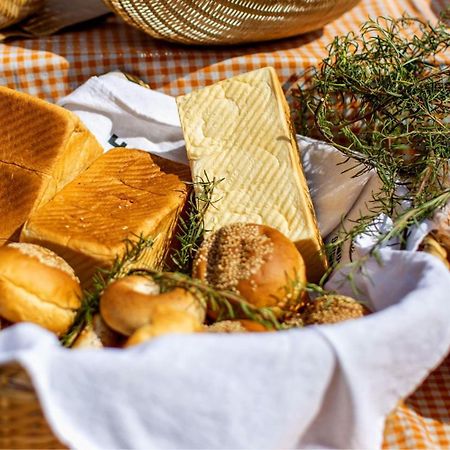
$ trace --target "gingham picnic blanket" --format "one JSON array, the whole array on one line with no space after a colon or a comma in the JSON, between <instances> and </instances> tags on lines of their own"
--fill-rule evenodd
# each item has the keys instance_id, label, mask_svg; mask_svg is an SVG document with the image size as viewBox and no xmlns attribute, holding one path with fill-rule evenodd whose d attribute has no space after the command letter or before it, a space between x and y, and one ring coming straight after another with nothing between
<instances>
[{"instance_id":1,"label":"gingham picnic blanket","mask_svg":"<svg viewBox=\"0 0 450 450\"><path fill-rule=\"evenodd\" d=\"M273 43L265 43L239 47L201 48L190 48L159 42L132 28L112 16L97 24L80 27L75 31L66 31L50 37L31 39L16 39L0 45L0 83L52 101L66 95L92 76L118 70L131 74L143 80L153 88L175 96L236 74L269 65L274 67L285 86L306 68L318 64L326 54L325 47L335 36L358 30L360 25L370 17L384 16L399 17L404 13L434 22L443 9L450 4L449 0L362 0L358 6L320 31ZM386 421L384 449L415 448L450 448L450 358L446 359L424 382L420 388L393 411Z\"/></svg>"}]
</instances>

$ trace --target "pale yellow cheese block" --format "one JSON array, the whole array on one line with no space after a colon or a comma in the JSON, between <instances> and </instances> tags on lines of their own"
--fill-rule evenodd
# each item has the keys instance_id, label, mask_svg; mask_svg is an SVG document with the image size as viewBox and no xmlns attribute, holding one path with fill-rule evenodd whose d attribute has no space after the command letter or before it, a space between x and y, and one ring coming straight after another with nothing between
<instances>
[{"instance_id":1,"label":"pale yellow cheese block","mask_svg":"<svg viewBox=\"0 0 450 450\"><path fill-rule=\"evenodd\" d=\"M193 177L224 179L215 189L215 206L208 209L205 219L207 230L214 230L231 223L242 222L264 224L276 228L296 243L306 262L308 281L318 281L328 266L322 250L323 246L309 192L300 162L299 151L289 116L289 109L275 70L269 67L240 75L177 98L177 102Z\"/></svg>"}]
</instances>

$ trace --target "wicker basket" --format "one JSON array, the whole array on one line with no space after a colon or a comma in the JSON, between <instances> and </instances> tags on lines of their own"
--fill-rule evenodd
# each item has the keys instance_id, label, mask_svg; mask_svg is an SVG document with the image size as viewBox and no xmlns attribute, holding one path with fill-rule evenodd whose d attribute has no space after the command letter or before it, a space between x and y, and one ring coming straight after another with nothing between
<instances>
[{"instance_id":1,"label":"wicker basket","mask_svg":"<svg viewBox=\"0 0 450 450\"><path fill-rule=\"evenodd\" d=\"M11 25L27 17L42 7L43 7L45 0L2 0L0 3L0 29Z\"/></svg>"},{"instance_id":2,"label":"wicker basket","mask_svg":"<svg viewBox=\"0 0 450 450\"><path fill-rule=\"evenodd\" d=\"M359 0L169 0L102 0L127 22L156 38L188 44L233 44L277 39L284 38L319 29L327 23L333 20L358 3Z\"/></svg>"},{"instance_id":3,"label":"wicker basket","mask_svg":"<svg viewBox=\"0 0 450 450\"><path fill-rule=\"evenodd\" d=\"M25 371L18 364L9 364L5 365L0 365L0 449L46 449L65 448L55 437L49 427L44 417L36 394L29 378Z\"/></svg>"}]
</instances>

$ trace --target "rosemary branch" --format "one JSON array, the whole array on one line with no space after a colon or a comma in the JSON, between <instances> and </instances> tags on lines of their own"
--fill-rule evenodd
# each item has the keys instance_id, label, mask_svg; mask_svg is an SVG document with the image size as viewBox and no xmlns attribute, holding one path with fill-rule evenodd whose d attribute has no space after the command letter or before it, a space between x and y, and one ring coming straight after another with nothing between
<instances>
[{"instance_id":1,"label":"rosemary branch","mask_svg":"<svg viewBox=\"0 0 450 450\"><path fill-rule=\"evenodd\" d=\"M190 291L194 296L202 305L207 310L213 312L216 321L243 318L253 320L263 325L268 328L277 330L282 328L277 316L271 308L259 308L249 303L242 297L234 292L217 290L198 279L194 279L188 275L178 272L162 272L154 270L144 269L133 269L128 272L129 275L138 275L147 276L158 284L162 291L170 290L176 287L180 287Z\"/></svg>"},{"instance_id":2,"label":"rosemary branch","mask_svg":"<svg viewBox=\"0 0 450 450\"><path fill-rule=\"evenodd\" d=\"M176 236L179 245L179 249L175 250L171 256L171 259L175 266L176 270L182 273L189 274L192 272L192 264L196 254L203 240L204 235L206 231L205 228L204 218L207 211L217 200L213 200L214 188L223 180L210 180L205 172L204 177L199 177L192 184L194 188L191 193L188 201L187 214L187 218L181 217L179 223L179 231Z\"/></svg>"},{"instance_id":3,"label":"rosemary branch","mask_svg":"<svg viewBox=\"0 0 450 450\"><path fill-rule=\"evenodd\" d=\"M335 38L328 48L328 54L319 69L310 71L305 76L305 82L294 95L298 101L296 126L302 134L325 139L346 156L361 165L359 175L374 168L382 182L381 192L374 197L369 213L356 221L350 229L344 230L327 248L332 252L338 250L344 244L366 230L368 225L381 213L393 218L394 227L376 242L377 249L393 237L403 238L411 226L429 217L448 200L450 147L450 67L442 63L440 57L446 55L450 46L450 33L443 22L435 25L405 16L398 19L382 17L366 22L358 33Z\"/></svg>"},{"instance_id":4,"label":"rosemary branch","mask_svg":"<svg viewBox=\"0 0 450 450\"><path fill-rule=\"evenodd\" d=\"M110 269L98 269L93 278L92 287L88 290L84 291L81 306L76 315L74 322L68 331L60 339L61 343L66 347L70 347L74 342L86 325L92 322L92 318L99 310L99 302L101 294L110 283L126 275L132 266L139 261L146 250L152 247L154 242L152 238L140 235L135 237L135 239L127 239L124 243L125 247L122 255L117 257Z\"/></svg>"}]
</instances>

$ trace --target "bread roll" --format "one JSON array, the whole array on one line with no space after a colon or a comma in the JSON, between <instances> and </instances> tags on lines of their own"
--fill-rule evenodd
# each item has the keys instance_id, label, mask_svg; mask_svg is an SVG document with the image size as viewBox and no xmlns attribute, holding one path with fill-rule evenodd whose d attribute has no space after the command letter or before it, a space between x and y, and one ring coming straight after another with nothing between
<instances>
[{"instance_id":1,"label":"bread roll","mask_svg":"<svg viewBox=\"0 0 450 450\"><path fill-rule=\"evenodd\" d=\"M201 326L197 319L192 315L184 311L171 311L170 313L156 314L151 323L138 328L128 339L125 344L125 347L134 346L153 339L157 337L169 334L187 334L201 331Z\"/></svg>"},{"instance_id":2,"label":"bread roll","mask_svg":"<svg viewBox=\"0 0 450 450\"><path fill-rule=\"evenodd\" d=\"M123 337L109 328L103 320L100 314L95 314L91 322L86 325L81 332L71 347L75 349L90 348L119 347L123 346Z\"/></svg>"},{"instance_id":3,"label":"bread roll","mask_svg":"<svg viewBox=\"0 0 450 450\"><path fill-rule=\"evenodd\" d=\"M208 332L217 333L225 333L248 332L263 332L270 331L263 325L255 321L242 319L243 320L229 320L219 321L212 324L204 327L204 331Z\"/></svg>"},{"instance_id":4,"label":"bread roll","mask_svg":"<svg viewBox=\"0 0 450 450\"><path fill-rule=\"evenodd\" d=\"M140 264L150 268L159 268L170 245L174 228L185 202L188 190L183 180L189 179L189 170L186 166L151 155L143 151L119 148L109 151L96 160L91 167L56 195L54 199L29 218L21 234L21 241L39 244L49 248L69 262L82 282L83 287L88 287L96 268L109 269L117 257L124 253L126 239L134 239L140 235L152 238L155 242L142 256Z\"/></svg>"},{"instance_id":5,"label":"bread roll","mask_svg":"<svg viewBox=\"0 0 450 450\"><path fill-rule=\"evenodd\" d=\"M331 324L351 319L355 319L363 316L369 312L361 303L350 297L339 295L330 295L332 294L319 297L313 300L309 301L302 313L302 317L305 325L322 324Z\"/></svg>"},{"instance_id":6,"label":"bread roll","mask_svg":"<svg viewBox=\"0 0 450 450\"><path fill-rule=\"evenodd\" d=\"M2 216L0 223L0 246L11 240L17 240L20 228L30 215L47 202L68 183L88 167L104 151L93 135L87 130L76 115L60 107L31 96L0 86L0 209Z\"/></svg>"},{"instance_id":7,"label":"bread roll","mask_svg":"<svg viewBox=\"0 0 450 450\"><path fill-rule=\"evenodd\" d=\"M74 273L73 269L62 259L49 250L37 245L14 243L0 248L0 316L12 322L32 322L60 335L67 331L74 319L77 310L81 305L82 294L79 282Z\"/></svg>"},{"instance_id":8,"label":"bread roll","mask_svg":"<svg viewBox=\"0 0 450 450\"><path fill-rule=\"evenodd\" d=\"M205 315L204 308L194 296L188 291L180 288L176 288L168 292L160 293L158 286L146 277L138 276L129 276L118 280L107 287L100 300L100 312L107 325L114 330L124 335L129 336L143 326L156 323L158 317L169 315L173 313L180 312L191 315L199 325L203 322Z\"/></svg>"},{"instance_id":9,"label":"bread roll","mask_svg":"<svg viewBox=\"0 0 450 450\"><path fill-rule=\"evenodd\" d=\"M238 293L255 306L260 307L275 307L292 309L297 309L301 306L303 297L299 295L299 285L306 283L305 265L302 256L291 241L276 229L263 225L238 223L223 227L206 238L198 252L193 266L193 276L220 290L227 290Z\"/></svg>"}]
</instances>

